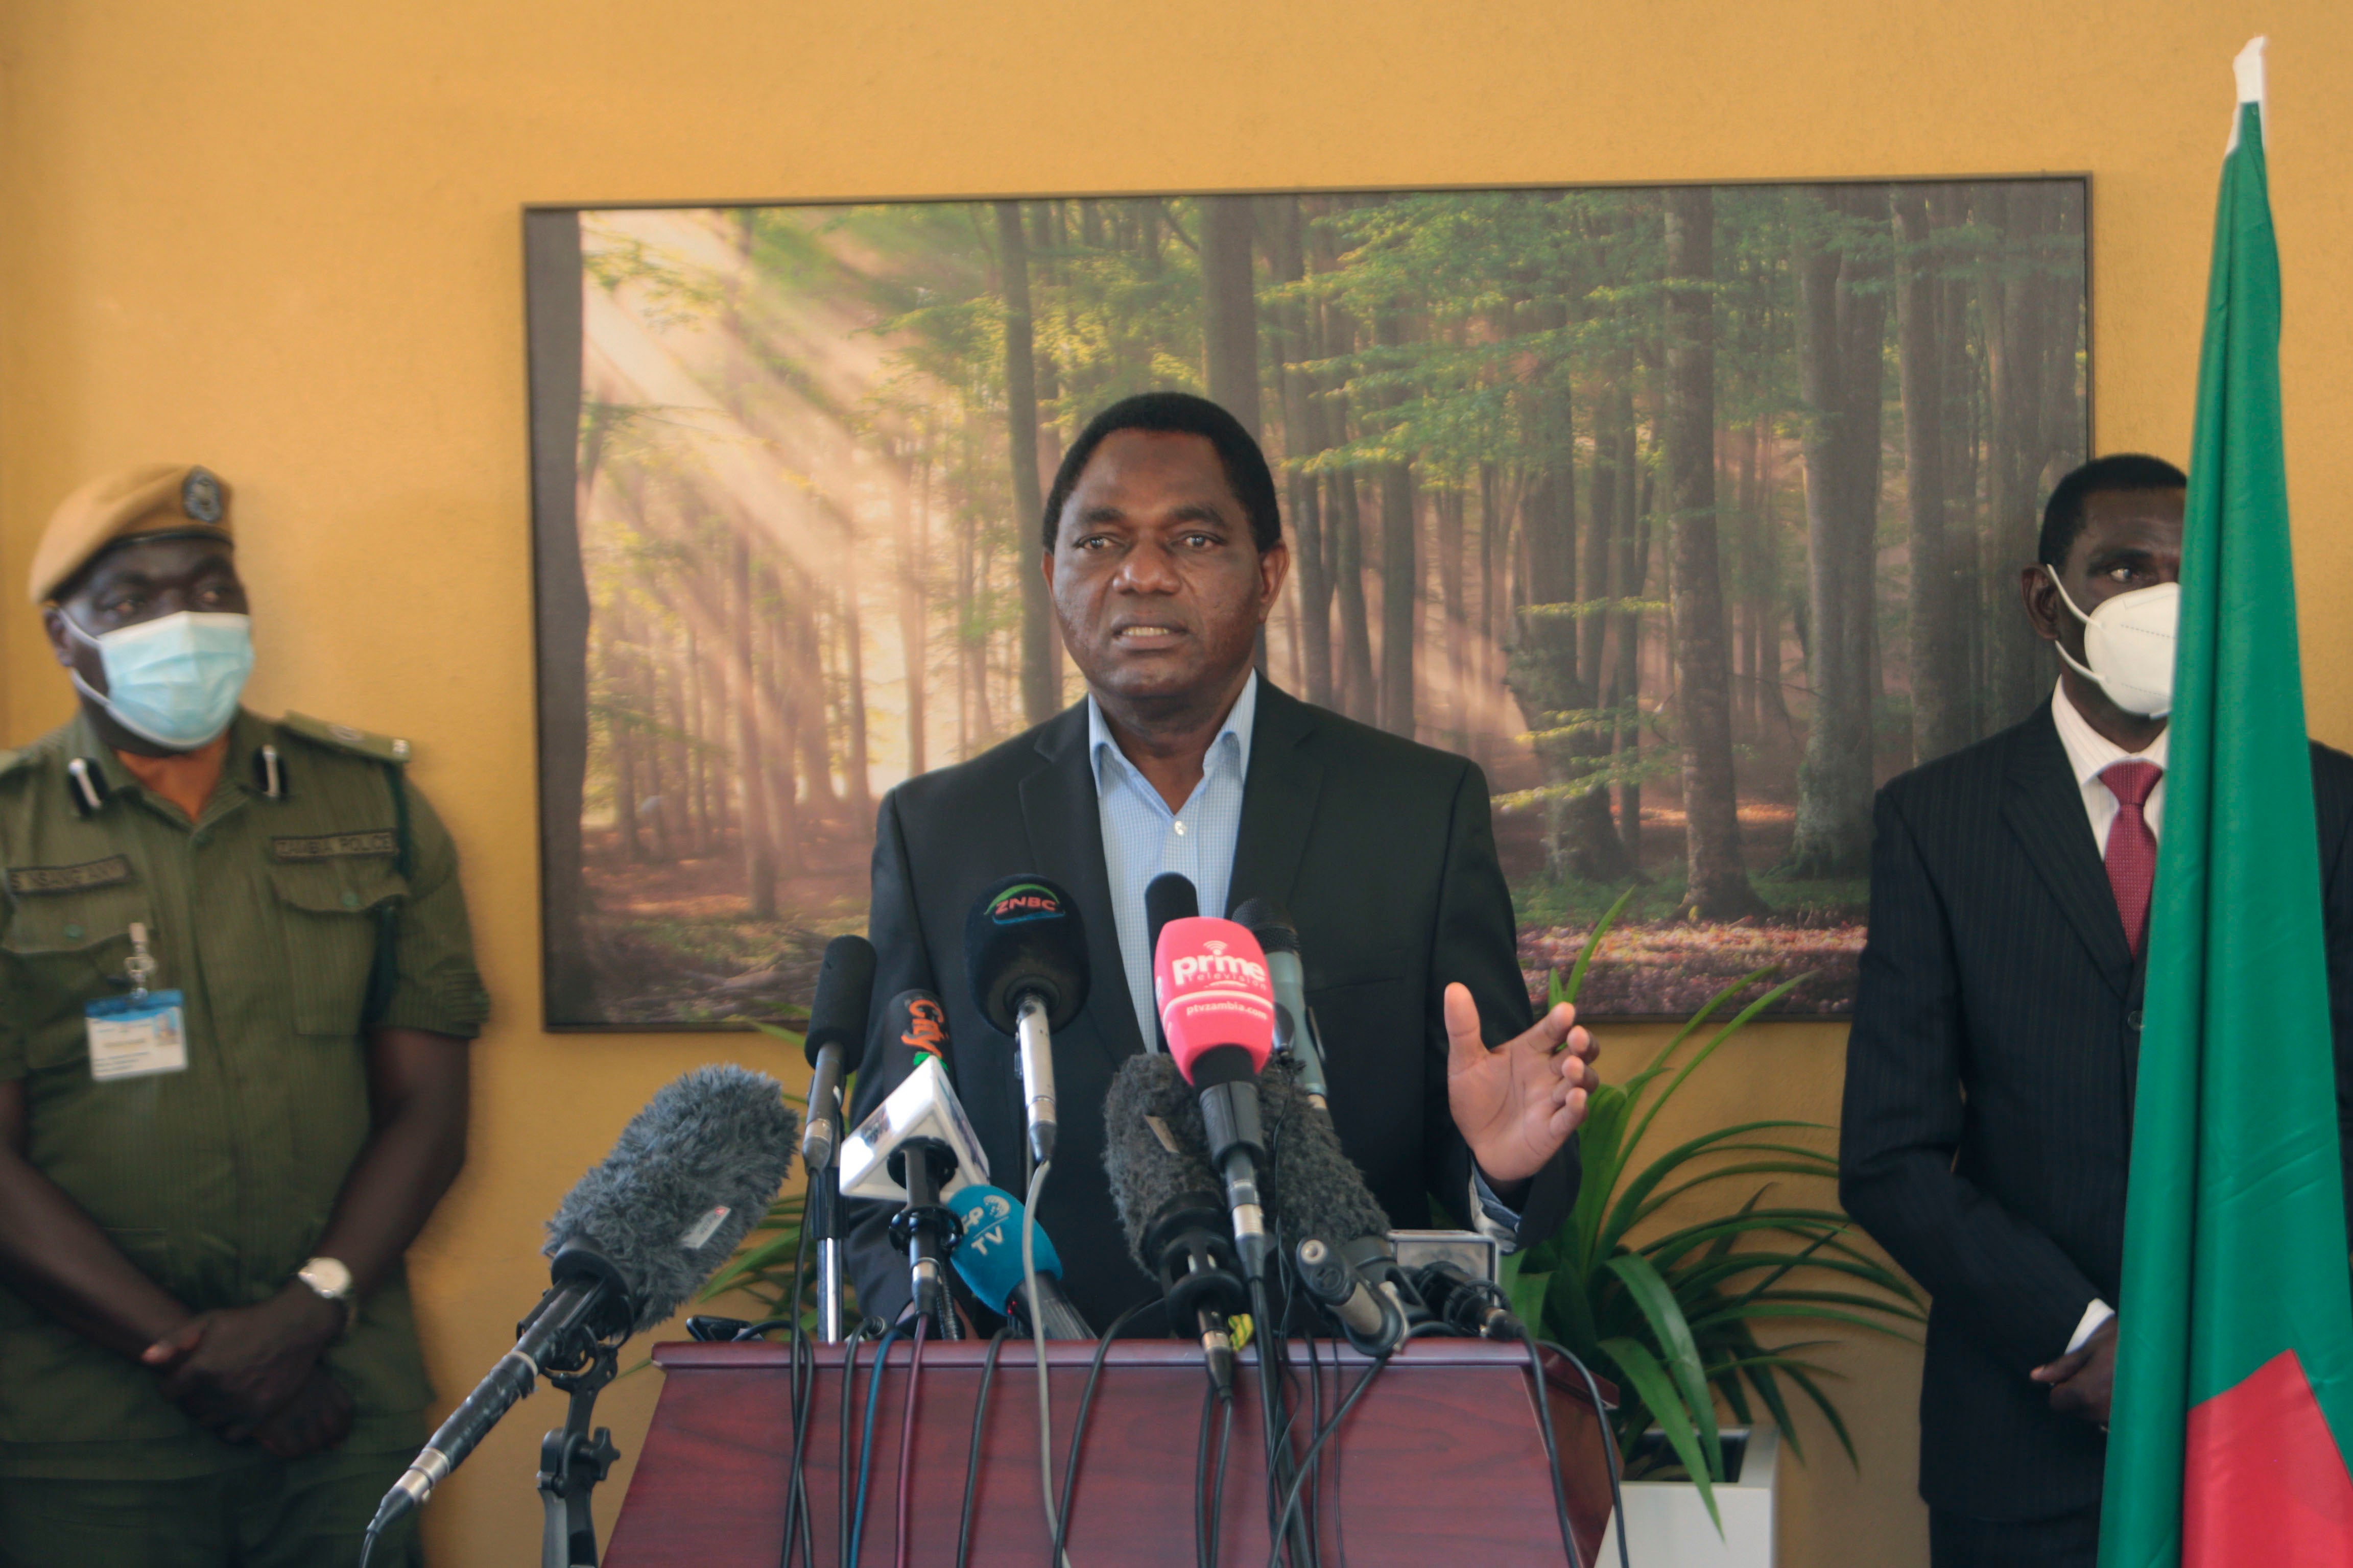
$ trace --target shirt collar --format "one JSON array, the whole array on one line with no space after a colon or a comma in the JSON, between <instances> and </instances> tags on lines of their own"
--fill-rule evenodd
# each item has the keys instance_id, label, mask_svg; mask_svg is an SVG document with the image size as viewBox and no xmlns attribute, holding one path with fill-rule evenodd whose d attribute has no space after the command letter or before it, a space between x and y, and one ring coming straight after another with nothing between
<instances>
[{"instance_id":1,"label":"shirt collar","mask_svg":"<svg viewBox=\"0 0 2353 1568\"><path fill-rule=\"evenodd\" d=\"M1259 677L1253 668L1211 742L1204 761L1205 776L1229 759L1238 778L1247 777ZM1098 793L1104 787L1106 768L1115 766L1137 775L1137 771L1118 747L1094 694L1090 690L1086 699L1090 755Z\"/></svg>"},{"instance_id":2,"label":"shirt collar","mask_svg":"<svg viewBox=\"0 0 2353 1568\"><path fill-rule=\"evenodd\" d=\"M2052 707L2053 720L2078 787L2090 787L2105 769L2120 761L2131 760L2150 762L2161 769L2167 766L2170 731L2169 722L2145 752L2129 752L2095 731L2072 702L2063 679L2056 685Z\"/></svg>"}]
</instances>

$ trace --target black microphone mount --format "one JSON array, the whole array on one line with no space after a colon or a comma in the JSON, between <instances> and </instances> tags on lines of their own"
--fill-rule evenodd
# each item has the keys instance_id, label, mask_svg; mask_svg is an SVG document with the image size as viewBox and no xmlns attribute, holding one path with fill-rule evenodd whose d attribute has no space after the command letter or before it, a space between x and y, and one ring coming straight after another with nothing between
<instances>
[{"instance_id":1,"label":"black microphone mount","mask_svg":"<svg viewBox=\"0 0 2353 1568\"><path fill-rule=\"evenodd\" d=\"M942 1202L942 1186L959 1171L957 1156L945 1142L934 1138L915 1136L903 1142L888 1158L888 1173L906 1190L907 1203L891 1220L890 1236L909 1258L912 1293L918 1311L936 1319L945 1307L945 1259L961 1235L961 1224L955 1212Z\"/></svg>"}]
</instances>

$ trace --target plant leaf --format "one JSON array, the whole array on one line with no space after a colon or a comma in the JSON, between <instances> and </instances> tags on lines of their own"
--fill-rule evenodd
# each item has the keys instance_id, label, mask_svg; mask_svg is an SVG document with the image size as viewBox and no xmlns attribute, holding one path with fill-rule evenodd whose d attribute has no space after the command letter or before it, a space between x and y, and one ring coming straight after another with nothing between
<instances>
[{"instance_id":1,"label":"plant leaf","mask_svg":"<svg viewBox=\"0 0 2353 1568\"><path fill-rule=\"evenodd\" d=\"M1664 1353L1664 1363L1681 1390L1704 1447L1711 1478L1723 1479L1724 1469L1716 1418L1702 1362L1679 1301L1647 1258L1630 1252L1611 1258L1607 1267L1623 1280Z\"/></svg>"},{"instance_id":2,"label":"plant leaf","mask_svg":"<svg viewBox=\"0 0 2353 1568\"><path fill-rule=\"evenodd\" d=\"M1631 1339L1620 1337L1604 1341L1599 1348L1609 1356L1644 1405L1648 1406L1683 1465L1721 1535L1722 1522L1713 1494L1713 1478L1719 1472L1710 1471L1688 1413L1669 1374L1647 1348Z\"/></svg>"},{"instance_id":3,"label":"plant leaf","mask_svg":"<svg viewBox=\"0 0 2353 1568\"><path fill-rule=\"evenodd\" d=\"M1565 1001L1574 1005L1593 955L1601 941L1634 894L1639 884L1630 884L1598 921L1579 952L1565 984L1555 971L1550 988L1550 1005L1556 1005Z\"/></svg>"}]
</instances>

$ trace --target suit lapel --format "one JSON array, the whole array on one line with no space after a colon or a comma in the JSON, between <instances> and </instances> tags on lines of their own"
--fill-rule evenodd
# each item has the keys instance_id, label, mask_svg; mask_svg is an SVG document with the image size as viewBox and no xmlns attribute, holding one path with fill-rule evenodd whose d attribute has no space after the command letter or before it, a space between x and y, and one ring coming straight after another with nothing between
<instances>
[{"instance_id":1,"label":"suit lapel","mask_svg":"<svg viewBox=\"0 0 2353 1568\"><path fill-rule=\"evenodd\" d=\"M1316 728L1315 710L1274 688L1261 678L1240 828L1229 884L1228 910L1253 897L1265 897L1289 909L1320 793L1322 766L1305 742Z\"/></svg>"},{"instance_id":2,"label":"suit lapel","mask_svg":"<svg viewBox=\"0 0 2353 1568\"><path fill-rule=\"evenodd\" d=\"M1076 902L1087 934L1091 974L1088 1010L1097 1025L1096 1038L1116 1062L1143 1049L1128 984L1110 893L1101 828L1101 816L1088 751L1087 712L1083 701L1048 724L1036 743L1041 764L1020 783L1019 793L1034 870L1066 889Z\"/></svg>"},{"instance_id":3,"label":"suit lapel","mask_svg":"<svg viewBox=\"0 0 2353 1568\"><path fill-rule=\"evenodd\" d=\"M2030 861L2100 970L2104 979L2120 997L2128 994L2134 978L2135 962L2066 753L2046 703L2026 726L2010 764L2002 816L2027 853Z\"/></svg>"}]
</instances>

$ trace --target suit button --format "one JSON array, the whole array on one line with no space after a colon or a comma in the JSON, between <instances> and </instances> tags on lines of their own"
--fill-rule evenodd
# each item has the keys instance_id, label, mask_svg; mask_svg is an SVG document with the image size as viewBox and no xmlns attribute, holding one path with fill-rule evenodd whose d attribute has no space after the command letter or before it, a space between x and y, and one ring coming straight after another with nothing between
<instances>
[{"instance_id":1,"label":"suit button","mask_svg":"<svg viewBox=\"0 0 2353 1568\"><path fill-rule=\"evenodd\" d=\"M2137 1009L2128 1012L2126 1022L2129 1029L2137 1033L2141 1031L2143 1025L2143 1015L2140 1010Z\"/></svg>"}]
</instances>

